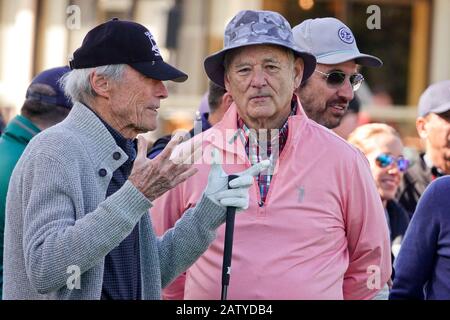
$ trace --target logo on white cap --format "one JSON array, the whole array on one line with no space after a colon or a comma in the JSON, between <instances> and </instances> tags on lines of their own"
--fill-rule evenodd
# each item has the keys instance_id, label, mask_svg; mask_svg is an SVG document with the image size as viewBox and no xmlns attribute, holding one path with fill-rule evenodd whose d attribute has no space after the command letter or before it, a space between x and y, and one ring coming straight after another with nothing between
<instances>
[{"instance_id":1,"label":"logo on white cap","mask_svg":"<svg viewBox=\"0 0 450 320\"><path fill-rule=\"evenodd\" d=\"M352 33L348 28L344 27L343 27L339 29L338 34L339 38L344 42L348 44L350 44L354 42L354 38Z\"/></svg>"},{"instance_id":2,"label":"logo on white cap","mask_svg":"<svg viewBox=\"0 0 450 320\"><path fill-rule=\"evenodd\" d=\"M151 43L152 47L152 51L154 52L155 56L161 56L159 47L157 46L156 42L153 37L153 35L149 32L145 32L145 34L149 39Z\"/></svg>"}]
</instances>

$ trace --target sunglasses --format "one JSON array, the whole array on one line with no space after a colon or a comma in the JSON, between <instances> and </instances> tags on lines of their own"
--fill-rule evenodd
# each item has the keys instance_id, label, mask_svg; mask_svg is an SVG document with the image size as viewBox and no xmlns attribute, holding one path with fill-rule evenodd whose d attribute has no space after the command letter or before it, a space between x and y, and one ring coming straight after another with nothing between
<instances>
[{"instance_id":1,"label":"sunglasses","mask_svg":"<svg viewBox=\"0 0 450 320\"><path fill-rule=\"evenodd\" d=\"M392 165L395 161L400 172L404 172L408 169L409 165L409 160L408 160L401 156L397 158L395 158L391 155L383 153L379 155L378 155L375 160L377 165L382 168L385 168L391 165Z\"/></svg>"},{"instance_id":2,"label":"sunglasses","mask_svg":"<svg viewBox=\"0 0 450 320\"><path fill-rule=\"evenodd\" d=\"M332 87L337 88L343 85L345 80L347 76L347 74L341 71L333 71L329 73L325 73L321 71L317 70L314 71L317 72L325 76L326 81L329 86ZM354 73L356 74L349 75L350 82L352 86L353 91L357 91L360 87L363 81L364 81L364 77L360 74L358 73Z\"/></svg>"}]
</instances>

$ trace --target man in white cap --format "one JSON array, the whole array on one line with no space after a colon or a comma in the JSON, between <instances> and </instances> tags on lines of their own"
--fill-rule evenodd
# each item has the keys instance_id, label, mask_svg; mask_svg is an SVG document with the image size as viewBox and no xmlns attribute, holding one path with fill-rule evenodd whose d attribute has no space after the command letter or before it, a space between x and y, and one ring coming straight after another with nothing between
<instances>
[{"instance_id":1,"label":"man in white cap","mask_svg":"<svg viewBox=\"0 0 450 320\"><path fill-rule=\"evenodd\" d=\"M430 85L419 98L418 115L416 122L416 128L425 145L425 152L418 155L413 161L413 165L405 174L398 193L398 199L412 217L418 201L425 189L431 181L441 176L450 174L450 80L446 80Z\"/></svg>"},{"instance_id":2,"label":"man in white cap","mask_svg":"<svg viewBox=\"0 0 450 320\"><path fill-rule=\"evenodd\" d=\"M201 140L205 150L214 146L219 149L223 159L225 172L243 171L253 163L266 159L271 160L271 167L257 176L250 190L249 208L236 218L230 284L228 290L228 299L372 299L389 278L391 271L388 232L382 205L366 160L360 152L306 116L294 92L302 80L308 79L315 70L315 60L313 56L299 49L294 42L290 25L280 14L274 12L245 10L238 13L225 28L224 49L206 58L204 65L208 78L226 89L234 100L221 121L205 132L194 137L191 142ZM194 265L187 271L185 280L181 278L165 292L165 298L206 299L219 299L221 295L221 276L225 229L220 227L218 237ZM151 213L157 232L162 233L175 224L186 209L198 205L202 190L208 183L209 167L198 163L199 172L158 199Z\"/></svg>"},{"instance_id":3,"label":"man in white cap","mask_svg":"<svg viewBox=\"0 0 450 320\"><path fill-rule=\"evenodd\" d=\"M330 129L336 128L347 111L348 105L354 96L354 92L359 88L364 78L358 71L358 66L381 67L383 62L377 57L361 53L358 48L352 32L346 25L336 18L327 17L306 20L293 28L294 41L298 47L313 54L317 60L317 66L312 76L301 84L296 93L299 97L303 107L309 118Z\"/></svg>"}]
</instances>

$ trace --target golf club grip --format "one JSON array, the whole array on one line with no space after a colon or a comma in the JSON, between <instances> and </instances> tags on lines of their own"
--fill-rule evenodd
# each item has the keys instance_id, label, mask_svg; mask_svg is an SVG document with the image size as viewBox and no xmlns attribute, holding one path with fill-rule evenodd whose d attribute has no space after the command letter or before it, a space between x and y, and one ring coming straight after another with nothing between
<instances>
[{"instance_id":1,"label":"golf club grip","mask_svg":"<svg viewBox=\"0 0 450 320\"><path fill-rule=\"evenodd\" d=\"M236 207L227 207L226 218L225 232L224 245L224 251L222 271L222 285L229 285L230 276L231 270L231 262L232 254L233 238L235 217ZM231 175L227 178L229 182L239 176Z\"/></svg>"}]
</instances>

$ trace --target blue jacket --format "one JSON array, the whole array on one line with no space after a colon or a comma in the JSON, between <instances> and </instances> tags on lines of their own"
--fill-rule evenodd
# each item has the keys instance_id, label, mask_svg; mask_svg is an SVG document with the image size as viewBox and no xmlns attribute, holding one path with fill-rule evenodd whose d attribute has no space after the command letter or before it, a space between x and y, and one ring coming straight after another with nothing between
<instances>
[{"instance_id":1,"label":"blue jacket","mask_svg":"<svg viewBox=\"0 0 450 320\"><path fill-rule=\"evenodd\" d=\"M390 299L450 299L450 176L446 176L436 180L429 185L420 199L403 241L399 254L394 264L395 274L393 285L390 295Z\"/></svg>"}]
</instances>

